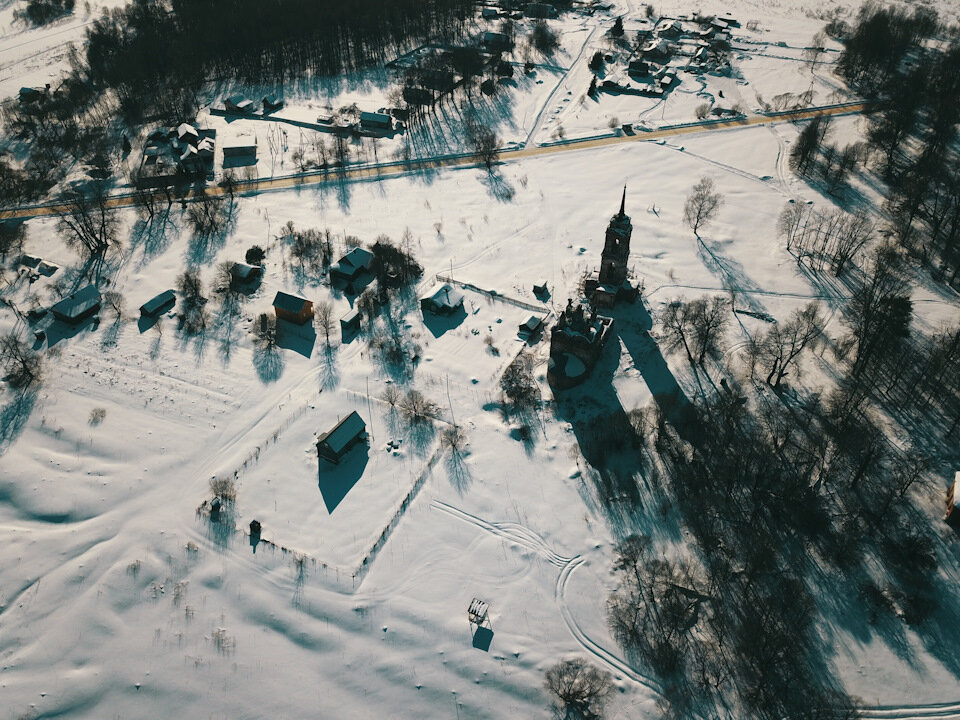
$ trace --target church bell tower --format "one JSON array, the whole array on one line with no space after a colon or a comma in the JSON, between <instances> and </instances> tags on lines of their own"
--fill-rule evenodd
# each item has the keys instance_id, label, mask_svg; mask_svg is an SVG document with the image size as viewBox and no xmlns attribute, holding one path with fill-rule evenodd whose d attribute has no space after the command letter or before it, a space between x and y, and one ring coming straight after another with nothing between
<instances>
[{"instance_id":1,"label":"church bell tower","mask_svg":"<svg viewBox=\"0 0 960 720\"><path fill-rule=\"evenodd\" d=\"M628 272L628 264L632 231L632 225L630 217L625 214L625 197L626 187L624 187L620 209L618 213L612 217L606 231L605 242L601 257L601 265L598 278L600 285L619 287L626 281Z\"/></svg>"}]
</instances>

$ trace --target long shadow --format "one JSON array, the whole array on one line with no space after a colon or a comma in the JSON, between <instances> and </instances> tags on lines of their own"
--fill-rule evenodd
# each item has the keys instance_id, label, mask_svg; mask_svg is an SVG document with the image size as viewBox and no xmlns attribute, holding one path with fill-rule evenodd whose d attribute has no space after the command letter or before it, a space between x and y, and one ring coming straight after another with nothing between
<instances>
[{"instance_id":1,"label":"long shadow","mask_svg":"<svg viewBox=\"0 0 960 720\"><path fill-rule=\"evenodd\" d=\"M439 315L429 312L423 312L423 322L434 338L438 338L447 332L459 327L467 317L467 313L464 307L460 306L455 312L449 315Z\"/></svg>"},{"instance_id":2,"label":"long shadow","mask_svg":"<svg viewBox=\"0 0 960 720\"><path fill-rule=\"evenodd\" d=\"M569 423L584 461L590 466L583 479L592 484L594 498L586 498L610 523L613 530L619 535L627 535L638 523L638 514L641 510L641 498L636 477L644 470L644 458L641 451L641 443L613 386L612 379L619 365L619 344L614 337L609 340L599 361L583 384L574 388L555 392L554 411L558 418Z\"/></svg>"},{"instance_id":3,"label":"long shadow","mask_svg":"<svg viewBox=\"0 0 960 720\"><path fill-rule=\"evenodd\" d=\"M323 459L319 459L318 482L320 491L329 514L331 515L362 476L369 459L369 446L365 443L360 443L348 452L341 460L339 464L334 465Z\"/></svg>"},{"instance_id":4,"label":"long shadow","mask_svg":"<svg viewBox=\"0 0 960 720\"><path fill-rule=\"evenodd\" d=\"M694 444L700 434L700 427L695 408L686 395L663 356L659 347L649 333L653 325L652 316L641 301L631 306L629 311L613 312L618 336L633 360L635 368L640 372L658 407L682 438Z\"/></svg>"},{"instance_id":5,"label":"long shadow","mask_svg":"<svg viewBox=\"0 0 960 720\"><path fill-rule=\"evenodd\" d=\"M77 324L71 324L56 320L52 321L45 329L47 346L52 347L61 341L72 338L84 331L89 330L95 330L99 325L99 316L93 316Z\"/></svg>"},{"instance_id":6,"label":"long shadow","mask_svg":"<svg viewBox=\"0 0 960 720\"><path fill-rule=\"evenodd\" d=\"M276 345L281 348L291 350L307 358L311 357L316 341L316 333L312 324L298 325L278 318L276 329Z\"/></svg>"},{"instance_id":7,"label":"long shadow","mask_svg":"<svg viewBox=\"0 0 960 720\"><path fill-rule=\"evenodd\" d=\"M23 431L36 403L38 392L34 389L29 389L14 394L10 401L0 408L0 457L4 454L7 449L20 435Z\"/></svg>"},{"instance_id":8,"label":"long shadow","mask_svg":"<svg viewBox=\"0 0 960 720\"><path fill-rule=\"evenodd\" d=\"M282 354L276 346L262 348L255 348L253 354L253 361L254 367L261 382L265 384L269 384L276 381L282 376L285 365Z\"/></svg>"},{"instance_id":9,"label":"long shadow","mask_svg":"<svg viewBox=\"0 0 960 720\"><path fill-rule=\"evenodd\" d=\"M169 246L177 229L175 222L171 219L169 209L165 208L150 218L137 220L132 227L130 235L130 249L140 248L143 252L138 267L144 267L155 257L163 253Z\"/></svg>"}]
</instances>

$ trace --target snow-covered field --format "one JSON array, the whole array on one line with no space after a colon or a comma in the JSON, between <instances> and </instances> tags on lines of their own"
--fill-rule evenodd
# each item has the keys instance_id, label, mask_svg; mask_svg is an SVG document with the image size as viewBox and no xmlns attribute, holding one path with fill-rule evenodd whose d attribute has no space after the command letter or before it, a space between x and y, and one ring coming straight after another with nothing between
<instances>
[{"instance_id":1,"label":"snow-covered field","mask_svg":"<svg viewBox=\"0 0 960 720\"><path fill-rule=\"evenodd\" d=\"M788 199L829 203L788 171L785 156L798 128L783 124L687 135L680 140L571 151L506 163L496 179L474 167L240 198L234 227L222 241L198 249L178 206L166 236L144 240L132 210L122 210L125 243L111 261L111 288L126 297L126 316L115 322L108 312L70 337L50 338L44 382L34 396L0 398L0 718L414 718L547 718L543 672L559 658L580 655L615 673L610 718L658 718L656 683L624 661L604 622L613 546L622 533L599 507L570 419L549 401L527 441L503 419L497 405L499 374L525 345L515 331L532 312L512 299L554 312L575 295L581 273L598 265L604 230L625 185L634 230L630 258L650 311L676 297L735 291L738 305L779 318L820 295L775 234L777 217ZM422 352L410 384L441 407L435 425L411 429L381 398L393 378L361 338L326 349L324 337L288 337L275 357L255 349L249 330L280 289L333 303L335 319L351 309L348 299L288 264L280 237L285 222L371 241L383 233L397 241L408 230L428 288L440 273L499 295L466 291L466 317L438 325L411 303L401 321ZM833 670L865 705L899 707L960 701L957 678L907 630L902 648L840 633L833 637ZM253 243L269 247L263 280L232 321L211 298L211 323L203 337L183 337L170 316L141 331L134 310L199 258L207 285L220 261L239 260ZM517 86L501 134L507 141L548 140L551 117L588 135L611 113L627 123L631 109L578 106L590 28L572 27L563 51L572 73L542 70ZM2 296L27 308L32 295L47 304L57 279L74 277L81 263L59 240L54 219L29 222L27 251L62 267L52 278L17 283ZM611 396L628 409L648 404L653 391L638 368L641 310L617 309L622 331ZM796 63L752 53L740 62L750 86L729 83L746 101L808 86ZM315 437L352 409L364 416L372 440L335 469L316 463ZM689 188L705 174L716 181L725 203L703 238L712 255L701 252L681 216ZM820 26L798 6L772 14L765 33L790 45L805 41ZM237 501L225 524L197 512L214 477L236 477ZM913 293L922 328L956 317L957 302L921 284ZM488 650L474 647L466 610L473 596L490 602L493 637ZM459 459L441 446L440 433L452 422L464 427L468 444ZM317 103L377 102L376 88L319 97ZM835 120L834 136L853 142L862 130L861 119ZM547 400L545 340L533 342L537 376ZM728 10L767 18L767 4L742 1ZM659 515L651 508L630 531L652 532ZM25 68L0 90L40 82ZM265 542L252 546L245 528L260 519ZM543 304L534 297L531 286L546 280L552 296ZM666 358L681 385L689 383L682 363ZM743 342L747 324L731 329L730 346ZM16 317L3 307L0 330L13 329ZM824 374L826 360L810 358L813 378ZM675 121L694 119L675 98ZM86 19L63 20L66 38ZM824 67L818 100L833 87ZM935 518L939 487L926 504ZM955 705L936 716L960 716Z\"/></svg>"}]
</instances>

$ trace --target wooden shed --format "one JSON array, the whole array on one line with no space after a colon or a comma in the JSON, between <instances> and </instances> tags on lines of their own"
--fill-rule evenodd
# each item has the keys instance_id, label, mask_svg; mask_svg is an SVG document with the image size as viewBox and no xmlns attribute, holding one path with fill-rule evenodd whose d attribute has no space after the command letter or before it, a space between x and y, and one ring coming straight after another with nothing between
<instances>
[{"instance_id":1,"label":"wooden shed","mask_svg":"<svg viewBox=\"0 0 960 720\"><path fill-rule=\"evenodd\" d=\"M302 325L310 321L313 316L313 303L307 299L281 291L278 291L273 301L273 305L277 318Z\"/></svg>"},{"instance_id":2,"label":"wooden shed","mask_svg":"<svg viewBox=\"0 0 960 720\"><path fill-rule=\"evenodd\" d=\"M356 411L352 411L327 432L318 437L317 444L318 456L334 464L338 464L345 454L355 445L366 438L365 423Z\"/></svg>"},{"instance_id":3,"label":"wooden shed","mask_svg":"<svg viewBox=\"0 0 960 720\"><path fill-rule=\"evenodd\" d=\"M140 313L142 317L155 317L170 309L175 305L176 299L175 293L172 289L168 289L145 303L140 308Z\"/></svg>"}]
</instances>

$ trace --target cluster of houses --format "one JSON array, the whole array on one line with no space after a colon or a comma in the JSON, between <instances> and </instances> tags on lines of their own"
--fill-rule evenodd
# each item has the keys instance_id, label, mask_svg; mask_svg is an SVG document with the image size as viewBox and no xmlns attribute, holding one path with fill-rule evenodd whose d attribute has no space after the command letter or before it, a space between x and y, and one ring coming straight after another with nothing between
<instances>
[{"instance_id":1,"label":"cluster of houses","mask_svg":"<svg viewBox=\"0 0 960 720\"><path fill-rule=\"evenodd\" d=\"M661 97L677 85L677 73L681 70L698 73L730 71L726 53L730 46L730 30L740 25L733 17L688 19L682 18L661 18L656 24L636 31L637 47L626 60L625 68L611 73L600 85L600 89L610 92L655 97Z\"/></svg>"},{"instance_id":2,"label":"cluster of houses","mask_svg":"<svg viewBox=\"0 0 960 720\"><path fill-rule=\"evenodd\" d=\"M172 184L180 179L203 179L212 177L216 150L217 131L213 129L200 129L188 123L182 123L175 128L155 130L148 135L144 143L140 168L137 179L138 184L142 187L159 187Z\"/></svg>"}]
</instances>

